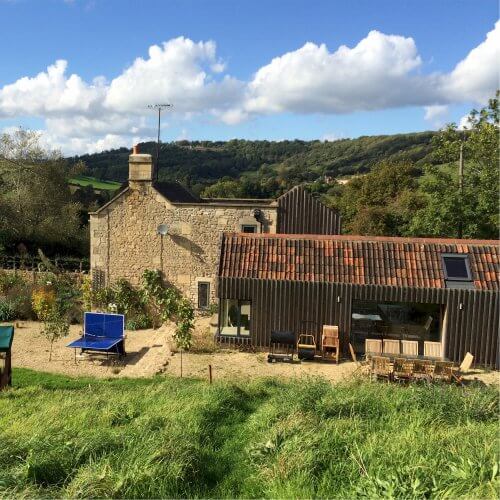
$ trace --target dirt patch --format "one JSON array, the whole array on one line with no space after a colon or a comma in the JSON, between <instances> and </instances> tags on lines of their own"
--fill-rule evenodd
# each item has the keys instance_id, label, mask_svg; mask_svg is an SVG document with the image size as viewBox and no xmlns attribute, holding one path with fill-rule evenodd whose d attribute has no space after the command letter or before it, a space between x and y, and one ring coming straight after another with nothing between
<instances>
[{"instance_id":1,"label":"dirt patch","mask_svg":"<svg viewBox=\"0 0 500 500\"><path fill-rule=\"evenodd\" d=\"M41 333L41 326L40 322L20 321L16 327L12 354L13 366L76 376L115 377L147 377L163 373L173 376L181 376L181 360L182 359L182 376L208 379L208 366L212 365L212 375L214 380L227 379L245 379L257 377L275 376L281 378L308 376L320 376L334 382L343 380L363 371L353 362L345 361L338 364L318 361L297 363L267 363L267 353L240 352L221 349L213 341L209 329L209 318L201 317L196 320L193 352L177 353L172 341L174 325L165 325L155 330L127 331L125 343L127 355L122 361L113 356L87 354L80 356L78 352L75 362L75 351L65 346L81 335L82 325L71 325L69 336L54 343L52 361L48 361L50 347L49 343ZM466 378L471 380L476 378L487 384L500 384L500 372L475 369Z\"/></svg>"}]
</instances>

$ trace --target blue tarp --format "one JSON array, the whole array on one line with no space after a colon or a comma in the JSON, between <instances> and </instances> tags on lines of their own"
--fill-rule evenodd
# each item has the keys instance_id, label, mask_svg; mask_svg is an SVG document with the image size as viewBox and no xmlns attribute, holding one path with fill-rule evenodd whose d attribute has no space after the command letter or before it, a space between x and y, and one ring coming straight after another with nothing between
<instances>
[{"instance_id":1,"label":"blue tarp","mask_svg":"<svg viewBox=\"0 0 500 500\"><path fill-rule=\"evenodd\" d=\"M84 315L84 333L82 337L67 345L67 347L93 351L116 352L124 355L124 315L119 314L99 313L94 313L86 312Z\"/></svg>"}]
</instances>

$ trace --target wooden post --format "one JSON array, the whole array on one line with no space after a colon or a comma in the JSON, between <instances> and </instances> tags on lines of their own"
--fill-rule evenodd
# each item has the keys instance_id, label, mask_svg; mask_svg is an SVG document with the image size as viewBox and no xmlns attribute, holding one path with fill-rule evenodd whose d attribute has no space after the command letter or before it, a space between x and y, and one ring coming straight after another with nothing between
<instances>
[{"instance_id":1,"label":"wooden post","mask_svg":"<svg viewBox=\"0 0 500 500\"><path fill-rule=\"evenodd\" d=\"M180 376L182 379L183 375L183 351L181 348L180 353Z\"/></svg>"},{"instance_id":2,"label":"wooden post","mask_svg":"<svg viewBox=\"0 0 500 500\"><path fill-rule=\"evenodd\" d=\"M210 364L208 365L209 379L209 383L212 384L212 365Z\"/></svg>"}]
</instances>

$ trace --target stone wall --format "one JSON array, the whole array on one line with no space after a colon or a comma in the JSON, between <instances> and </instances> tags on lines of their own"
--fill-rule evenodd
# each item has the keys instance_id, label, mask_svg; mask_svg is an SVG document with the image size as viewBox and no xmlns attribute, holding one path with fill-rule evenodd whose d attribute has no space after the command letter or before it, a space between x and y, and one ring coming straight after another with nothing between
<instances>
[{"instance_id":1,"label":"stone wall","mask_svg":"<svg viewBox=\"0 0 500 500\"><path fill-rule=\"evenodd\" d=\"M211 282L210 291L211 301L215 301L216 295L215 285L219 254L220 234L224 231L240 231L241 224L256 223L253 214L254 208L260 208L266 221L262 231L276 232L277 207L272 205L231 206L227 204L172 204L156 191L149 182L133 182L128 190L112 203L90 218L91 242L91 267L93 278L100 278L102 283L107 285L122 277L137 285L145 269L157 269L163 272L164 278L197 304L197 290L199 281ZM157 234L158 224L168 224L168 234L163 237Z\"/></svg>"}]
</instances>

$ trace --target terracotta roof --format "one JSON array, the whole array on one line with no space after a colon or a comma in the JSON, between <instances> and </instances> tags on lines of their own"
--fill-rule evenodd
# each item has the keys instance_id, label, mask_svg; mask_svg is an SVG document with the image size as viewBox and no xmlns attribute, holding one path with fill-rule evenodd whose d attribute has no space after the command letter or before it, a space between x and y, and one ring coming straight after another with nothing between
<instances>
[{"instance_id":1,"label":"terracotta roof","mask_svg":"<svg viewBox=\"0 0 500 500\"><path fill-rule=\"evenodd\" d=\"M222 242L220 269L220 276L268 279L337 282L361 284L374 284L407 287L430 288L446 288L445 277L441 255L447 253L468 254L475 289L498 290L500 277L499 264L499 240L472 240L355 236L264 234L231 234L225 233Z\"/></svg>"}]
</instances>

